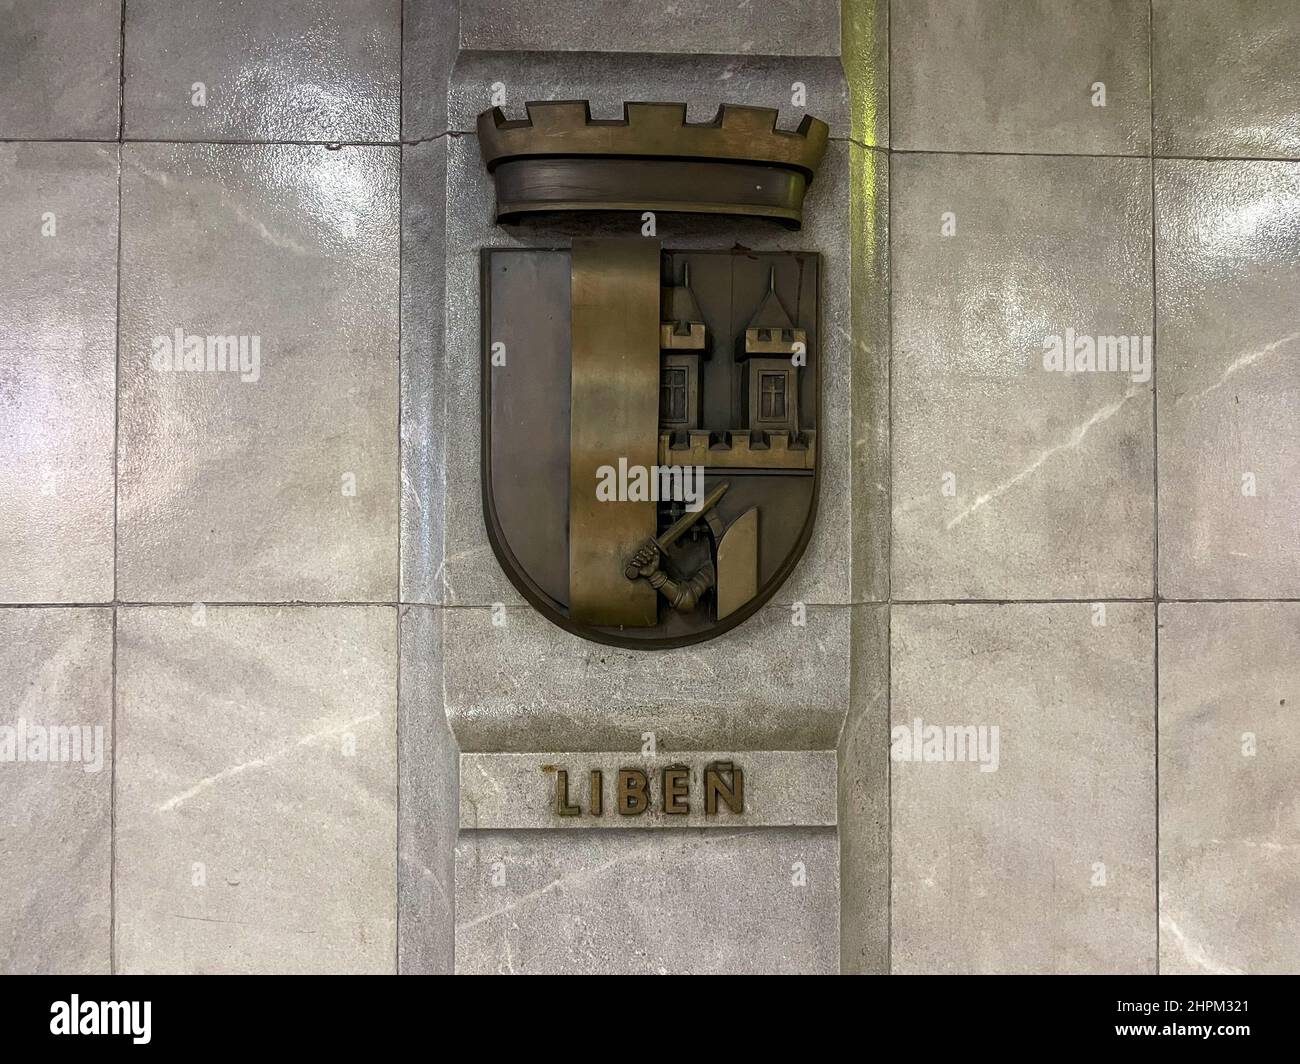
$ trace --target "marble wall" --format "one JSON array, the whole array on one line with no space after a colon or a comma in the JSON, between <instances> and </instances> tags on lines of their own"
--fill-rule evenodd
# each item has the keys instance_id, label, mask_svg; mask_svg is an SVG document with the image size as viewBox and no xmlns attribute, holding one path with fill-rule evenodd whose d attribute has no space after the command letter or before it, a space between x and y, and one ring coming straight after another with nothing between
<instances>
[{"instance_id":1,"label":"marble wall","mask_svg":"<svg viewBox=\"0 0 1300 1064\"><path fill-rule=\"evenodd\" d=\"M178 0L65 0L20 4L1 24L0 161L0 902L0 972L1282 972L1300 969L1295 711L1300 702L1300 439L1296 295L1300 288L1300 10L1292 0L1007 0L768 0L630 4L607 0L284 0L271 6ZM814 537L800 566L764 610L728 636L684 650L643 655L579 641L520 600L490 554L479 507L477 255L481 247L565 244L586 222L495 226L472 121L499 88L512 114L529 98L584 98L612 118L625 100L681 100L701 119L725 101L777 107L787 129L806 111L830 122L832 141L797 234L758 223L660 216L665 246L812 250L823 255L824 476ZM725 759L748 766L753 816L557 824L546 803L555 768L687 765L691 777ZM176 372L156 352L175 332L257 337L257 372ZM1095 358L1066 372L1047 356L1066 338ZM1136 362L1096 369L1122 336Z\"/></svg>"}]
</instances>

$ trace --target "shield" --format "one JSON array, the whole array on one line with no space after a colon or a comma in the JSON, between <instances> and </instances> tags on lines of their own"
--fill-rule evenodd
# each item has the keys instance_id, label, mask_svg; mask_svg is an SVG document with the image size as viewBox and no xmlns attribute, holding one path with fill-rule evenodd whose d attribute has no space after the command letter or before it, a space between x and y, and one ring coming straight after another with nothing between
<instances>
[{"instance_id":1,"label":"shield","mask_svg":"<svg viewBox=\"0 0 1300 1064\"><path fill-rule=\"evenodd\" d=\"M767 601L790 573L810 538L817 498L820 397L818 296L820 259L815 253L669 250L652 238L576 239L570 249L501 248L482 251L482 480L485 523L496 556L516 588L551 621L584 638L624 647L650 649L685 645L711 638L742 623Z\"/></svg>"}]
</instances>

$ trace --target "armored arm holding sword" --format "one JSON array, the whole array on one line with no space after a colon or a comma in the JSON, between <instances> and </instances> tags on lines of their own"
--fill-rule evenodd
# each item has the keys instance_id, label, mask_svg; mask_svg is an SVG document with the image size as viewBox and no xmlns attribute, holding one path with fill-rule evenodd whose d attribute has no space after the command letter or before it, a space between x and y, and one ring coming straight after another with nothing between
<instances>
[{"instance_id":1,"label":"armored arm holding sword","mask_svg":"<svg viewBox=\"0 0 1300 1064\"><path fill-rule=\"evenodd\" d=\"M713 509L730 486L723 482L705 497L698 510L686 513L661 534L646 541L637 551L625 568L625 576L630 580L645 578L664 598L673 609L689 610L695 607L706 592L716 585L716 571L713 562L706 562L688 579L677 581L671 579L661 566L662 559L670 546L700 520L705 520L716 539L722 536L722 522Z\"/></svg>"}]
</instances>

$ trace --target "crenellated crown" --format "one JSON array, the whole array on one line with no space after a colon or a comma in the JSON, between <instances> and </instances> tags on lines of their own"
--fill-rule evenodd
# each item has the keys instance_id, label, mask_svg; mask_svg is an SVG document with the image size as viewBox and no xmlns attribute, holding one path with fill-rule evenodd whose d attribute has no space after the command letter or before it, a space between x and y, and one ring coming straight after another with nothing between
<instances>
[{"instance_id":1,"label":"crenellated crown","mask_svg":"<svg viewBox=\"0 0 1300 1064\"><path fill-rule=\"evenodd\" d=\"M688 123L685 103L625 103L622 120L593 120L587 101L550 101L526 103L527 120L508 120L499 107L480 113L477 125L482 158L497 187L497 221L509 221L532 212L586 210L674 211L767 217L797 228L801 222L804 194L824 156L830 131L824 122L806 115L794 131L776 129L776 109L723 104L711 122Z\"/></svg>"}]
</instances>

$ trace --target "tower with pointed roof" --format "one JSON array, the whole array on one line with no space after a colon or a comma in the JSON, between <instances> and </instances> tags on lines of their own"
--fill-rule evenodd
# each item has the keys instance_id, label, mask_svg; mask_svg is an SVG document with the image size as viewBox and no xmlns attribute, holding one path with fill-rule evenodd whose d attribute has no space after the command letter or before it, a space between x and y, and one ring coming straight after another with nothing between
<instances>
[{"instance_id":1,"label":"tower with pointed roof","mask_svg":"<svg viewBox=\"0 0 1300 1064\"><path fill-rule=\"evenodd\" d=\"M795 327L775 290L774 268L769 274L768 290L746 329L735 359L742 364L741 405L747 419L746 428L753 432L789 434L792 438L798 434L798 367L792 357L807 350L807 330Z\"/></svg>"},{"instance_id":2,"label":"tower with pointed roof","mask_svg":"<svg viewBox=\"0 0 1300 1064\"><path fill-rule=\"evenodd\" d=\"M689 262L683 267L683 284L665 286L662 293L660 335L661 361L660 388L660 432L678 433L700 428L702 404L701 379L701 362L707 355L707 328L690 284Z\"/></svg>"}]
</instances>

